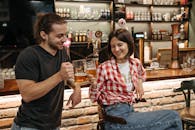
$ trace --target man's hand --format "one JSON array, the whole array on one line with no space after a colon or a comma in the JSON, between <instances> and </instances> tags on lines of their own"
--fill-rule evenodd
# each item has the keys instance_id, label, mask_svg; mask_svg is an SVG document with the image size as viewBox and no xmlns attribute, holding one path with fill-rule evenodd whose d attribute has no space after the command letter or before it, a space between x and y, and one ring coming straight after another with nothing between
<instances>
[{"instance_id":1,"label":"man's hand","mask_svg":"<svg viewBox=\"0 0 195 130\"><path fill-rule=\"evenodd\" d=\"M81 91L80 86L76 85L76 87L73 92L69 98L69 99L66 105L69 106L70 104L73 105L69 108L73 108L74 107L81 102Z\"/></svg>"},{"instance_id":2,"label":"man's hand","mask_svg":"<svg viewBox=\"0 0 195 130\"><path fill-rule=\"evenodd\" d=\"M69 62L63 62L61 65L60 71L59 72L62 79L62 80L73 79L74 79L74 74L73 65Z\"/></svg>"}]
</instances>

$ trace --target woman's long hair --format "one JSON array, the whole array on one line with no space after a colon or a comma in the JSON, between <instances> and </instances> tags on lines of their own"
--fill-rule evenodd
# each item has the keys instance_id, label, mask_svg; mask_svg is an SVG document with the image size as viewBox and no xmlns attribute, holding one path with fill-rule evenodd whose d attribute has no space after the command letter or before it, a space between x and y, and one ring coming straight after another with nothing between
<instances>
[{"instance_id":1,"label":"woman's long hair","mask_svg":"<svg viewBox=\"0 0 195 130\"><path fill-rule=\"evenodd\" d=\"M108 45L108 54L109 60L112 56L113 57L116 59L116 58L113 54L111 50L111 46L110 43L113 37L114 39L114 37L117 38L119 40L124 42L127 43L128 47L128 52L126 56L126 58L130 57L133 53L133 43L132 38L128 30L124 29L118 29L114 31L113 31L109 34Z\"/></svg>"}]
</instances>

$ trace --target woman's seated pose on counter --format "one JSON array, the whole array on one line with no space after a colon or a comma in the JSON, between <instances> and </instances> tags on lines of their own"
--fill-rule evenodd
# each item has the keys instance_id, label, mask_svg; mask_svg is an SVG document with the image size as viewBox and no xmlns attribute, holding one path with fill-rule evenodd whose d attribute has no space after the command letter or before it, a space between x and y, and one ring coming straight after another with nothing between
<instances>
[{"instance_id":1,"label":"woman's seated pose on counter","mask_svg":"<svg viewBox=\"0 0 195 130\"><path fill-rule=\"evenodd\" d=\"M144 94L144 89L143 91L142 83L145 79L145 71L141 63L138 59L130 57L133 53L133 45L130 33L124 29L119 29L110 33L109 38L108 48L108 52L111 59L101 64L100 64L97 70L97 79L89 75L90 80L92 84L89 91L90 98L93 102L97 101L104 109L107 115L110 115L120 117L126 120L128 124L120 124L109 122L105 122L105 130L182 130L182 123L179 116L177 112L172 110L163 110L148 112L134 112L133 103L135 102L135 98L141 99Z\"/></svg>"}]
</instances>

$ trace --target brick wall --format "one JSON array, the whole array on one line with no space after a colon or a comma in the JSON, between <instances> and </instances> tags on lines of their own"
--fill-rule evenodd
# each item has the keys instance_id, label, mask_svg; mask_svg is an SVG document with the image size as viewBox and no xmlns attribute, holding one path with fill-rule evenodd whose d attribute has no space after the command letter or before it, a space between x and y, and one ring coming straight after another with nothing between
<instances>
[{"instance_id":1,"label":"brick wall","mask_svg":"<svg viewBox=\"0 0 195 130\"><path fill-rule=\"evenodd\" d=\"M145 97L148 101L146 103L142 103L134 104L135 110L140 112L145 111L151 111L163 109L169 109L178 110L182 109L185 105L184 100L182 93L175 93L174 94L173 89L179 87L182 80L186 80L195 79L195 77L191 77L193 78L186 78L178 79L166 80L152 81L144 82ZM96 103L91 103L88 97L88 88L82 88L82 102L73 109L69 109L66 105L68 98L72 91L70 90L65 90L64 105L64 109L62 115L62 121L61 130L96 130L96 125L99 118L97 112L98 112L97 105ZM3 130L9 130L14 117L16 114L21 99L20 95L11 95L9 96L0 96L0 129ZM192 96L193 100L192 102L195 106L195 95Z\"/></svg>"}]
</instances>

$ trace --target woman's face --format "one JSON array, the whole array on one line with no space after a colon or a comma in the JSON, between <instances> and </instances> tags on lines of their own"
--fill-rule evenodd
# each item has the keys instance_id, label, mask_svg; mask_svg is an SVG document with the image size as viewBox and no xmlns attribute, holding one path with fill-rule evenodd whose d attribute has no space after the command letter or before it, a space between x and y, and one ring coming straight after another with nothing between
<instances>
[{"instance_id":1,"label":"woman's face","mask_svg":"<svg viewBox=\"0 0 195 130\"><path fill-rule=\"evenodd\" d=\"M115 37L114 36L111 40L110 44L111 46L111 50L113 54L116 58L117 62L120 63L125 62L127 60L126 55L127 55L129 50L128 51L128 47L127 43L119 40Z\"/></svg>"}]
</instances>

